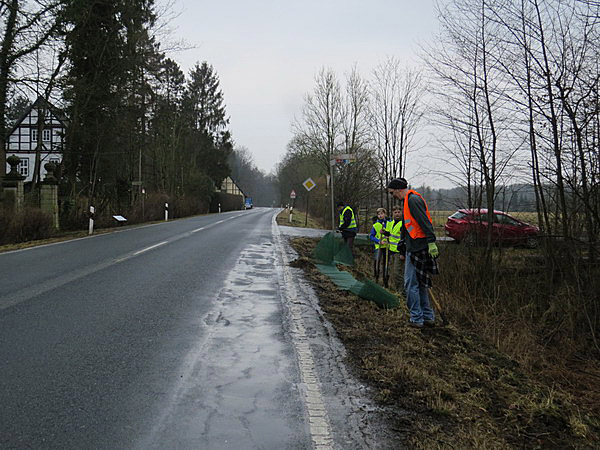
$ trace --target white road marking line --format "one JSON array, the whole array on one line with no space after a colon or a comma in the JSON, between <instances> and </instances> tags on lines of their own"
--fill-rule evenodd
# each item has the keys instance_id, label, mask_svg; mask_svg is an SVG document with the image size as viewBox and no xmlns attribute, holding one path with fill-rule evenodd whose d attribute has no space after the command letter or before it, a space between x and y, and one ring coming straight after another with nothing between
<instances>
[{"instance_id":1,"label":"white road marking line","mask_svg":"<svg viewBox=\"0 0 600 450\"><path fill-rule=\"evenodd\" d=\"M148 247L133 253L133 256L136 256L142 253L146 252L150 250L166 244L168 243L168 241L164 241L159 243Z\"/></svg>"},{"instance_id":2,"label":"white road marking line","mask_svg":"<svg viewBox=\"0 0 600 450\"><path fill-rule=\"evenodd\" d=\"M60 275L55 278L10 293L10 298L0 294L0 311L35 297L89 275L119 263L126 261L155 248L180 239L191 236L191 234L214 226L222 222L242 216L238 215L196 229L177 236L169 241L165 241L115 259L102 262L75 270L70 273ZM109 233L101 234L70 240L53 243L7 252L0 253L0 256L13 253L21 252L38 248L57 245L80 240L104 236L120 232L132 231L137 229L166 224L167 222L147 225L125 230L120 230Z\"/></svg>"},{"instance_id":3,"label":"white road marking line","mask_svg":"<svg viewBox=\"0 0 600 450\"><path fill-rule=\"evenodd\" d=\"M283 246L275 214L272 218L272 227L273 237L281 256L284 286L282 290L291 318L291 334L296 353L301 379L304 386L303 392L304 396L304 401L308 415L310 433L314 448L324 450L331 450L333 446L330 425L322 395L313 356L305 329L301 306L297 295L294 281L289 266L289 262Z\"/></svg>"}]
</instances>

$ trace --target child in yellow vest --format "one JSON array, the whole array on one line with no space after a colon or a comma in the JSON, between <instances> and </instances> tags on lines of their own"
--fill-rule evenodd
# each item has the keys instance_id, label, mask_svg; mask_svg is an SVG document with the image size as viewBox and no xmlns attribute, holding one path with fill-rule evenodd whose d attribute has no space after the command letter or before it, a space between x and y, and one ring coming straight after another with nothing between
<instances>
[{"instance_id":1,"label":"child in yellow vest","mask_svg":"<svg viewBox=\"0 0 600 450\"><path fill-rule=\"evenodd\" d=\"M379 277L381 265L385 263L385 253L387 250L388 242L387 238L383 235L384 230L388 227L388 220L386 217L387 212L385 208L377 208L377 216L372 228L369 238L374 242L375 251L374 256L374 277L377 283Z\"/></svg>"}]
</instances>

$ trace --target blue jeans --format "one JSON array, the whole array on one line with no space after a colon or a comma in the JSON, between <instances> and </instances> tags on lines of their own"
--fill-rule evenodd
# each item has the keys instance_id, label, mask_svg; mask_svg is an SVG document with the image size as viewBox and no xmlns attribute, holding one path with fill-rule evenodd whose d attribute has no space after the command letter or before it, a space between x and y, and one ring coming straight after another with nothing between
<instances>
[{"instance_id":1,"label":"blue jeans","mask_svg":"<svg viewBox=\"0 0 600 450\"><path fill-rule=\"evenodd\" d=\"M426 321L433 321L435 317L433 309L431 307L427 288L419 284L415 267L411 261L410 253L406 252L406 257L404 275L404 282L407 304L410 314L410 321L415 323L422 324Z\"/></svg>"}]
</instances>

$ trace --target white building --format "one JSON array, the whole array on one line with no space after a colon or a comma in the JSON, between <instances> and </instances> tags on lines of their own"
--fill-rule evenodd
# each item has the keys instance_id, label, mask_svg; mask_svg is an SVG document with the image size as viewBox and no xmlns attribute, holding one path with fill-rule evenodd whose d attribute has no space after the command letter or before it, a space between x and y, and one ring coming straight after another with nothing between
<instances>
[{"instance_id":1,"label":"white building","mask_svg":"<svg viewBox=\"0 0 600 450\"><path fill-rule=\"evenodd\" d=\"M9 132L6 147L6 156L15 155L21 159L18 169L21 175L26 177L25 182L32 181L34 170L36 150L38 143L38 113L43 106L45 110L45 118L42 133L42 148L40 153L41 161L41 180L45 178L46 171L43 166L48 162L60 163L62 159L65 129L65 123L53 106L40 97L25 112ZM10 167L7 163L6 172L10 171Z\"/></svg>"},{"instance_id":2,"label":"white building","mask_svg":"<svg viewBox=\"0 0 600 450\"><path fill-rule=\"evenodd\" d=\"M228 193L226 194L240 195L242 198L242 202L245 197L245 194L233 180L232 178L228 176L223 181L220 189L217 189L217 192Z\"/></svg>"}]
</instances>

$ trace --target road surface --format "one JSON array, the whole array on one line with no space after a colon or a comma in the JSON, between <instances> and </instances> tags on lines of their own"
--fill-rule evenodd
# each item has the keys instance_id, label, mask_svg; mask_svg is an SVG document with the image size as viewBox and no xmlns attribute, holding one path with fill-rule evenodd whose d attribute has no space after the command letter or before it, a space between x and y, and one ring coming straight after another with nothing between
<instances>
[{"instance_id":1,"label":"road surface","mask_svg":"<svg viewBox=\"0 0 600 450\"><path fill-rule=\"evenodd\" d=\"M343 354L320 319L313 314L307 286L297 286L298 276L287 265L288 251L273 219L276 210L259 208L200 217L141 227L67 242L0 254L0 448L147 448L270 449L339 448L365 446L365 404L351 398L364 388L351 382L341 363Z\"/></svg>"}]
</instances>

